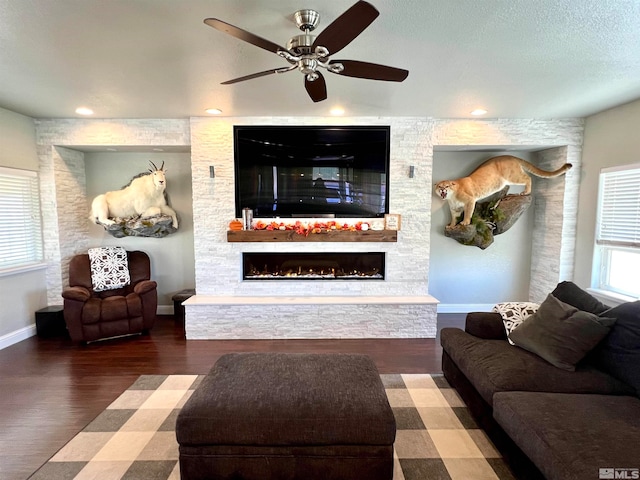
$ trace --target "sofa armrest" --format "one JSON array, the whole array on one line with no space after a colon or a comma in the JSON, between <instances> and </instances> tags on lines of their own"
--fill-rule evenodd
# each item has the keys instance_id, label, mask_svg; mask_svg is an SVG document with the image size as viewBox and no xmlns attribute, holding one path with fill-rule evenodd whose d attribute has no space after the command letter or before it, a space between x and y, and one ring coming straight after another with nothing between
<instances>
[{"instance_id":1,"label":"sofa armrest","mask_svg":"<svg viewBox=\"0 0 640 480\"><path fill-rule=\"evenodd\" d=\"M63 290L62 295L63 298L69 300L73 300L82 302L86 302L92 296L88 289L80 286L74 286Z\"/></svg>"},{"instance_id":2,"label":"sofa armrest","mask_svg":"<svg viewBox=\"0 0 640 480\"><path fill-rule=\"evenodd\" d=\"M134 293L141 295L148 292L156 289L157 287L157 282L150 280L143 280L135 285L134 288Z\"/></svg>"},{"instance_id":3,"label":"sofa armrest","mask_svg":"<svg viewBox=\"0 0 640 480\"><path fill-rule=\"evenodd\" d=\"M491 312L472 312L467 314L465 325L465 330L466 332L479 338L488 339L507 339L506 333L501 315L499 313Z\"/></svg>"}]
</instances>

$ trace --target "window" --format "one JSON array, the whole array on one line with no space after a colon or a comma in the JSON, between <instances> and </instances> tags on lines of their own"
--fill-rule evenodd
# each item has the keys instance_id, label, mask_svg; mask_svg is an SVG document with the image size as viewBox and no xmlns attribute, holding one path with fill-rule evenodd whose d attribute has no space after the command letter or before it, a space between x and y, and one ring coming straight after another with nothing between
<instances>
[{"instance_id":1,"label":"window","mask_svg":"<svg viewBox=\"0 0 640 480\"><path fill-rule=\"evenodd\" d=\"M595 286L599 289L633 297L640 297L640 281L638 275L640 268L640 164L602 169L600 176L596 241L596 249L594 257L594 271L596 278Z\"/></svg>"},{"instance_id":2,"label":"window","mask_svg":"<svg viewBox=\"0 0 640 480\"><path fill-rule=\"evenodd\" d=\"M0 167L0 271L22 267L42 262L43 258L43 250L38 181L37 172Z\"/></svg>"}]
</instances>

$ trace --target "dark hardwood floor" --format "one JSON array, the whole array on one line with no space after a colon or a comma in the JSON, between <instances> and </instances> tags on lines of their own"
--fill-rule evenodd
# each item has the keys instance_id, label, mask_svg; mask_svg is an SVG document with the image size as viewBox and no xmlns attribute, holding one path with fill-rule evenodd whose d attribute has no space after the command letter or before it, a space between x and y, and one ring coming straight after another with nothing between
<instances>
[{"instance_id":1,"label":"dark hardwood floor","mask_svg":"<svg viewBox=\"0 0 640 480\"><path fill-rule=\"evenodd\" d=\"M185 341L183 328L170 316L160 316L149 336L136 336L99 342L85 346L74 345L68 338L30 338L0 351L0 478L4 480L26 479L112 402L142 374L205 374L222 354L241 351L280 352L329 352L362 353L372 357L381 373L439 373L441 352L438 339L326 340L195 340ZM462 326L464 316L460 315L438 315L438 331L444 326Z\"/></svg>"}]
</instances>

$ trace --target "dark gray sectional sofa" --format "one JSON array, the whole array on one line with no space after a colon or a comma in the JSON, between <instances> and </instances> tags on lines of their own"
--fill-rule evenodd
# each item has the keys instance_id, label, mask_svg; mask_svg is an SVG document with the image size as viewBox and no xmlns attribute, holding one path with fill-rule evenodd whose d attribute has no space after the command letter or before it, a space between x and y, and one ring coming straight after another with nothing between
<instances>
[{"instance_id":1,"label":"dark gray sectional sofa","mask_svg":"<svg viewBox=\"0 0 640 480\"><path fill-rule=\"evenodd\" d=\"M559 368L532 352L508 343L501 315L497 313L471 313L467 315L465 329L445 328L441 332L443 374L465 401L473 415L504 455L518 478L547 478L553 480L616 478L636 478L640 468L640 317L640 302L633 302L610 309L571 282L562 282L551 295L580 311L616 320L608 334L575 365L575 370Z\"/></svg>"}]
</instances>

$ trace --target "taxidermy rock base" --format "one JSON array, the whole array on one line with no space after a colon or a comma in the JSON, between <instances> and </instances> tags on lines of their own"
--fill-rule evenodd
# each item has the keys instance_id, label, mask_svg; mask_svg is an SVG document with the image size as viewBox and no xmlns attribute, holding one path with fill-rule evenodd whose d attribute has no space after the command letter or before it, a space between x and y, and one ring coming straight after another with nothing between
<instances>
[{"instance_id":1,"label":"taxidermy rock base","mask_svg":"<svg viewBox=\"0 0 640 480\"><path fill-rule=\"evenodd\" d=\"M167 215L158 215L150 217L144 217L139 216L125 219L117 218L111 218L115 223L107 225L98 223L104 227L106 232L117 238L133 236L161 238L176 232L178 229L172 226L173 220L171 216Z\"/></svg>"},{"instance_id":2,"label":"taxidermy rock base","mask_svg":"<svg viewBox=\"0 0 640 480\"><path fill-rule=\"evenodd\" d=\"M455 227L445 226L445 236L452 238L464 245L476 246L484 250L493 243L495 235L506 232L530 206L532 202L532 195L507 195L509 188L508 186L497 193L477 202L470 225L457 224Z\"/></svg>"}]
</instances>

